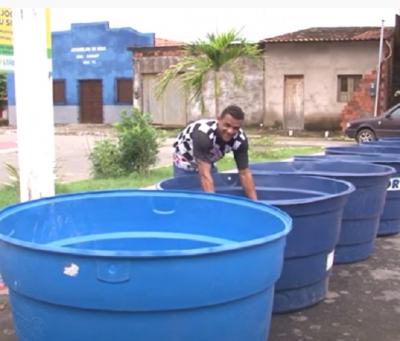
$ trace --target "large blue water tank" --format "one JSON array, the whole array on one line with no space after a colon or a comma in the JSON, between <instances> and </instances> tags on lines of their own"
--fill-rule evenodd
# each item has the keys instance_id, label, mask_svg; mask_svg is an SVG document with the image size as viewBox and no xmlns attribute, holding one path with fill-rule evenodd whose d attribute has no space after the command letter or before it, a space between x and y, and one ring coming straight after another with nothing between
<instances>
[{"instance_id":1,"label":"large blue water tank","mask_svg":"<svg viewBox=\"0 0 400 341\"><path fill-rule=\"evenodd\" d=\"M209 194L176 192L123 190L117 191L85 193L53 197L11 206L0 212L0 270L10 290L10 301L18 340L25 341L124 341L128 340L147 341L203 340L228 341L263 341L267 339L270 321L274 284L281 272L286 235L291 229L291 219L287 214L273 207L243 199Z\"/></svg>"},{"instance_id":2,"label":"large blue water tank","mask_svg":"<svg viewBox=\"0 0 400 341\"><path fill-rule=\"evenodd\" d=\"M322 300L326 295L331 267L333 263L333 253L339 238L343 209L349 195L354 189L353 185L347 182L316 177L285 175L253 175L259 201L275 205L289 214L293 220L293 228L287 239L287 244L282 274L275 287L275 292L273 312L286 312L296 310L310 306ZM234 173L213 174L215 189L218 193L245 196L241 186L238 174ZM158 187L165 190L181 189L201 191L199 177L195 175L168 179L161 182Z\"/></svg>"}]
</instances>

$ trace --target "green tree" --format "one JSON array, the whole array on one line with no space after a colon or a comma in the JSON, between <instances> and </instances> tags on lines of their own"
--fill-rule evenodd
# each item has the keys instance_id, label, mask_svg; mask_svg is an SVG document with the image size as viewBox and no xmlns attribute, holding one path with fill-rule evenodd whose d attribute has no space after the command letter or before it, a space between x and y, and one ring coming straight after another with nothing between
<instances>
[{"instance_id":1,"label":"green tree","mask_svg":"<svg viewBox=\"0 0 400 341\"><path fill-rule=\"evenodd\" d=\"M207 34L207 40L198 40L191 44L184 47L185 54L177 64L172 65L160 75L157 84L156 93L159 98L162 95L171 80L176 79L180 80L185 89L193 92L192 98L200 102L202 110L204 109L204 102L202 94L203 85L208 74L211 73L213 81L215 108L215 114L218 115L220 111L219 105L220 95L220 73L222 69L232 72L236 86L242 84L242 77L238 62L240 58L246 57L254 59L261 53L257 45L250 43L244 38L240 37L240 32L233 30L227 32L216 34Z\"/></svg>"}]
</instances>

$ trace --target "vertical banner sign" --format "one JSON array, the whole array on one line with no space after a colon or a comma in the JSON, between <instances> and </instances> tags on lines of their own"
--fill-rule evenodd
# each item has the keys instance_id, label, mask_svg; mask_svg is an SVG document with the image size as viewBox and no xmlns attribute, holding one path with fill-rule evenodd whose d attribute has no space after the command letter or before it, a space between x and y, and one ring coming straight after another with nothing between
<instances>
[{"instance_id":1,"label":"vertical banner sign","mask_svg":"<svg viewBox=\"0 0 400 341\"><path fill-rule=\"evenodd\" d=\"M13 49L12 21L12 8L0 8L0 71L12 71L14 66Z\"/></svg>"},{"instance_id":2,"label":"vertical banner sign","mask_svg":"<svg viewBox=\"0 0 400 341\"><path fill-rule=\"evenodd\" d=\"M47 56L51 63L52 57L51 40L51 35L50 16L50 10L51 9L47 8L45 10L46 29L46 40ZM50 71L51 69L51 65L50 63Z\"/></svg>"}]
</instances>

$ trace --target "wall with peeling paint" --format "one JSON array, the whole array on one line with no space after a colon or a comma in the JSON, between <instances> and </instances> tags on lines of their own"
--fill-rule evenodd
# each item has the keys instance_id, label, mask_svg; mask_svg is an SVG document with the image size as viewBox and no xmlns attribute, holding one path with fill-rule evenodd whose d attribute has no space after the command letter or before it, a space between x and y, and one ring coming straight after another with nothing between
<instances>
[{"instance_id":1,"label":"wall with peeling paint","mask_svg":"<svg viewBox=\"0 0 400 341\"><path fill-rule=\"evenodd\" d=\"M262 58L255 60L244 59L239 62L239 67L241 71L242 79L241 85L235 84L233 76L230 72L225 69L221 70L220 75L221 92L220 99L220 109L232 104L240 105L246 114L245 124L258 124L263 122L264 108L264 75ZM150 90L144 89L143 84L146 77L155 76L161 73L171 65L177 63L182 55L182 49L178 47L146 49L133 49L134 55L134 92L135 94L134 105L142 109L149 107L143 102L149 99L149 94L143 93ZM184 125L190 121L203 117L215 117L214 88L211 73L206 80L203 89L203 93L205 109L202 114L199 103L191 99L192 95L187 93L182 89L175 89L176 96L185 98L186 106L186 120L179 125ZM170 125L167 119L160 124L167 126ZM165 105L161 99L158 105L161 106ZM179 111L178 108L171 108L170 111ZM177 104L184 102L176 100ZM151 93L150 98L155 96Z\"/></svg>"},{"instance_id":2,"label":"wall with peeling paint","mask_svg":"<svg viewBox=\"0 0 400 341\"><path fill-rule=\"evenodd\" d=\"M371 72L377 66L379 41L364 41L360 42L279 43L273 43L267 44L264 54L265 70L265 110L264 123L268 126L282 127L284 111L284 80L287 75L304 75L304 121L305 129L334 129L339 127L340 113L346 103L337 101L338 81L338 75L363 75Z\"/></svg>"}]
</instances>

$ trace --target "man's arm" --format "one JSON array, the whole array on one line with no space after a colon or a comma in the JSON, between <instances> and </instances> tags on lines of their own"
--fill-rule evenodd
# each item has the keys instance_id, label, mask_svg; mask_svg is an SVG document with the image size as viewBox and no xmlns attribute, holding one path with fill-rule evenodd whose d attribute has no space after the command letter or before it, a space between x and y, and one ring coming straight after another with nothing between
<instances>
[{"instance_id":1,"label":"man's arm","mask_svg":"<svg viewBox=\"0 0 400 341\"><path fill-rule=\"evenodd\" d=\"M197 160L198 172L202 189L205 192L214 192L214 186L213 179L211 173L211 164L207 162L201 160Z\"/></svg>"},{"instance_id":2,"label":"man's arm","mask_svg":"<svg viewBox=\"0 0 400 341\"><path fill-rule=\"evenodd\" d=\"M253 200L257 200L257 195L253 179L251 172L249 168L245 168L247 169L240 169L239 172L240 181L243 189L247 197Z\"/></svg>"},{"instance_id":3,"label":"man's arm","mask_svg":"<svg viewBox=\"0 0 400 341\"><path fill-rule=\"evenodd\" d=\"M201 187L204 192L215 192L214 184L211 172L212 163L209 159L209 152L212 147L212 143L208 136L204 133L200 131L196 131L192 133L193 149L193 154L196 161Z\"/></svg>"},{"instance_id":4,"label":"man's arm","mask_svg":"<svg viewBox=\"0 0 400 341\"><path fill-rule=\"evenodd\" d=\"M248 143L247 138L238 149L234 151L234 156L238 170L239 174L240 181L243 189L247 197L254 200L257 200L257 196L253 179L252 174L249 168L248 153Z\"/></svg>"}]
</instances>

